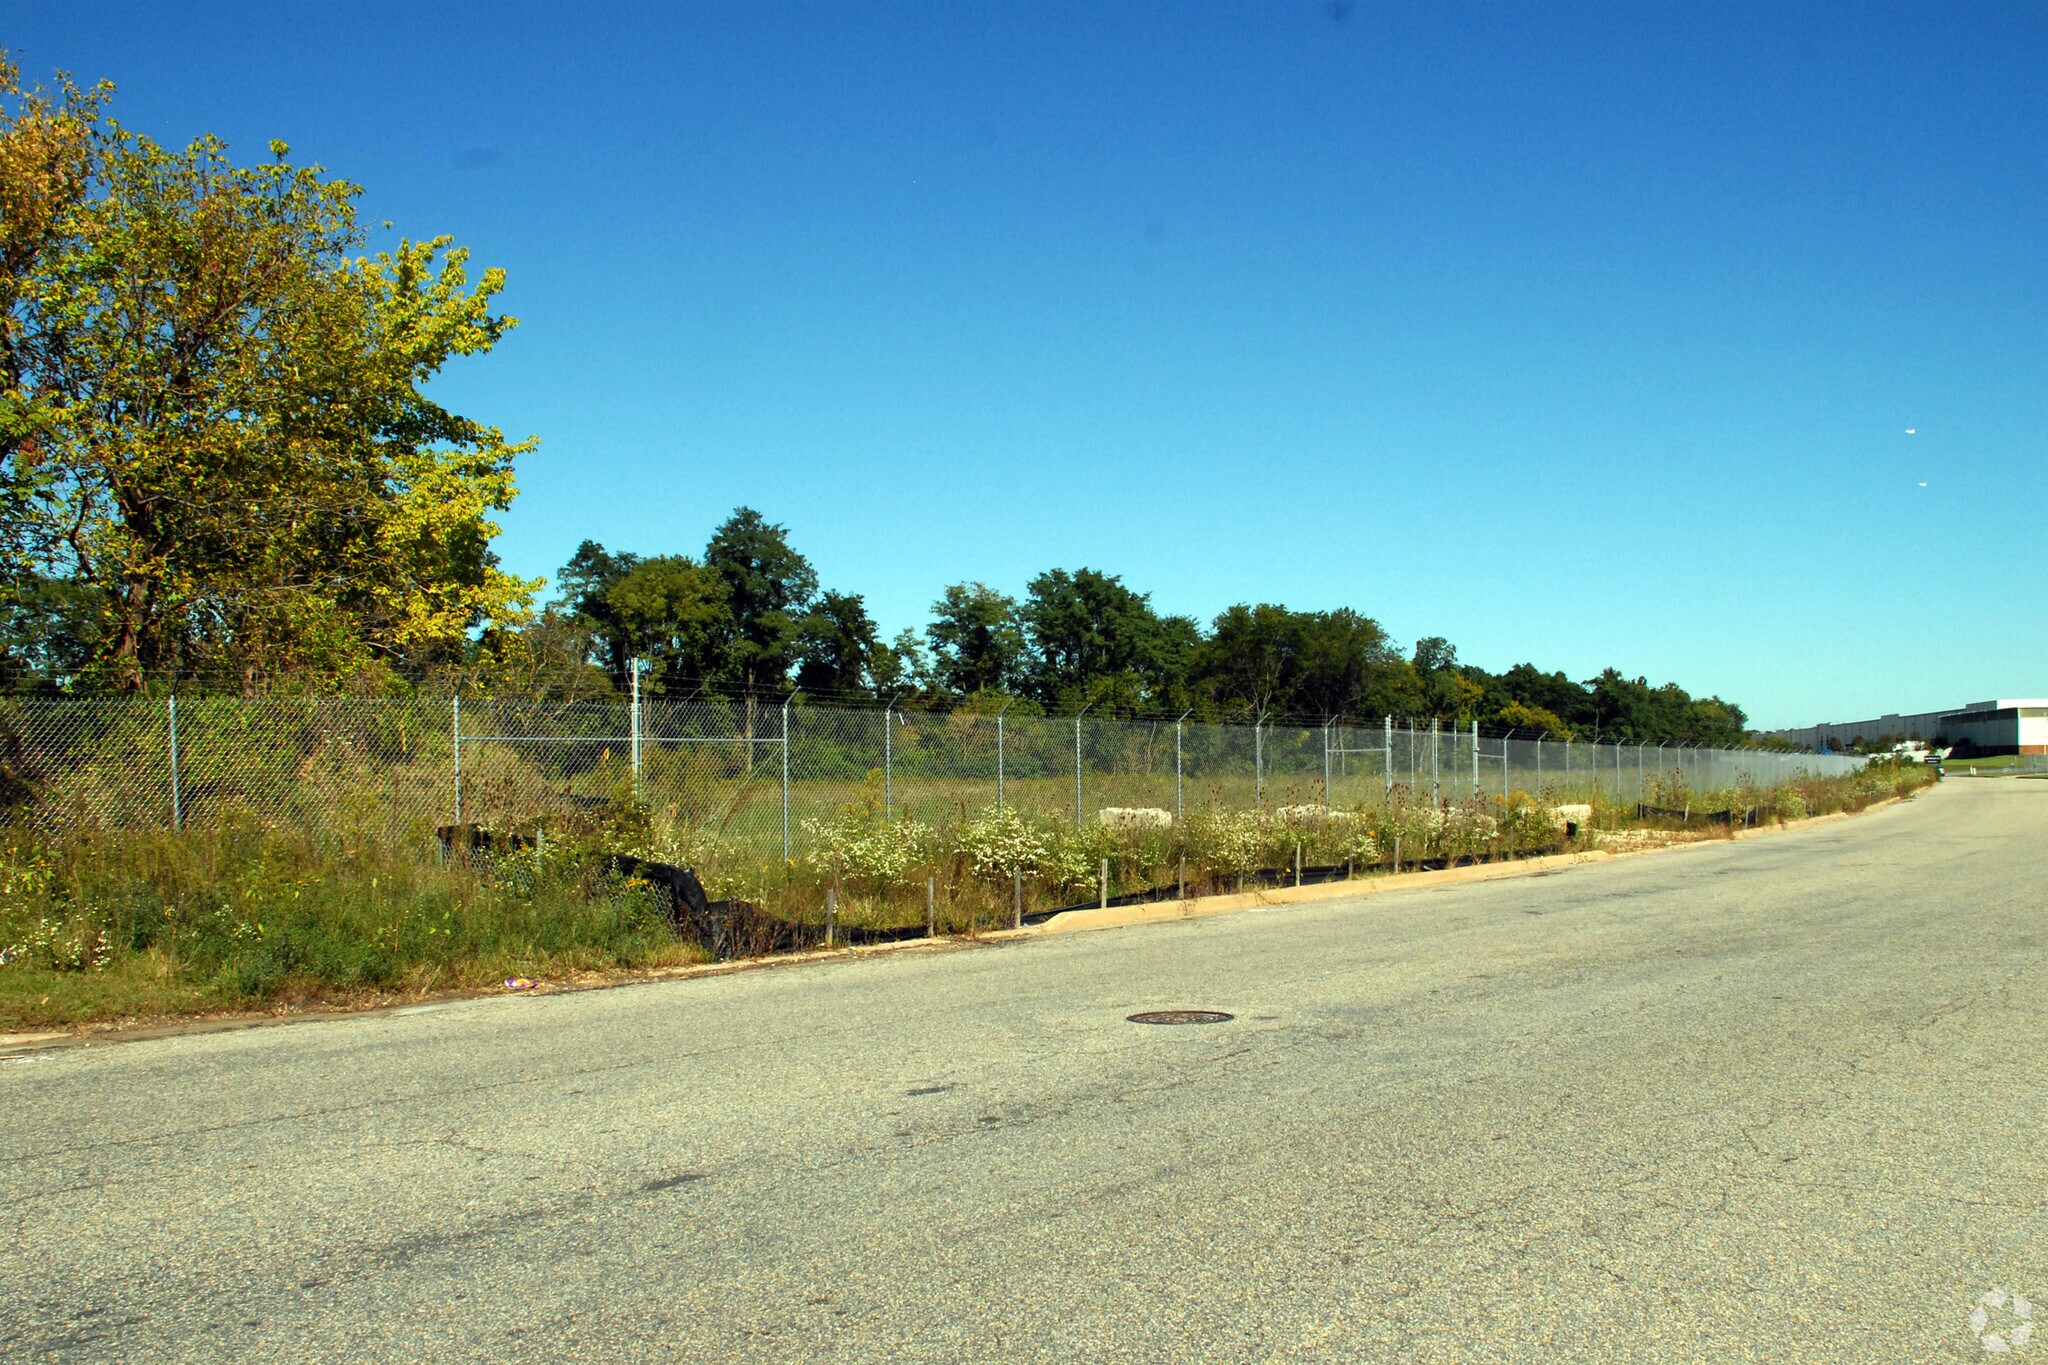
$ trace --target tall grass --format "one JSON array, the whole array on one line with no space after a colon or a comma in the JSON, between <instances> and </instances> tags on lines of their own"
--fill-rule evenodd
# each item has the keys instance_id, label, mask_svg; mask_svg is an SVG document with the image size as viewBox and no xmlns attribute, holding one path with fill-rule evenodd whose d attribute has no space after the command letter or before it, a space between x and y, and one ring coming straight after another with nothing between
<instances>
[{"instance_id":1,"label":"tall grass","mask_svg":"<svg viewBox=\"0 0 2048 1365\"><path fill-rule=\"evenodd\" d=\"M646 886L602 875L589 859L510 856L488 871L442 867L416 849L267 825L247 816L218 827L185 832L82 833L50 839L0 832L0 1027L60 1023L125 1014L250 1007L477 985L501 979L615 966L634 967L694 960L702 953L676 941Z\"/></svg>"},{"instance_id":2,"label":"tall grass","mask_svg":"<svg viewBox=\"0 0 2048 1365\"><path fill-rule=\"evenodd\" d=\"M1396 788L1393 801L1354 811L1201 809L1180 820L1084 824L1012 810L986 810L942 829L885 811L871 792L806 831L807 855L789 862L640 811L577 837L549 838L545 850L506 855L487 868L443 865L427 850L366 831L311 830L242 813L200 830L36 834L0 826L0 1029L132 1016L352 1001L581 971L689 963L705 956L695 944L678 941L647 886L608 874L602 851L616 848L698 868L712 896L750 899L789 920L817 924L830 891L842 926L922 926L929 893L940 931L965 932L1009 922L1018 888L1033 908L1093 899L1106 862L1112 895L1186 884L1190 892L1231 889L1266 870L1321 864L1364 875L1390 867L1398 851L1403 867L1517 856L1563 846L1549 791L1434 805ZM1860 808L1934 780L1920 764L1879 764L1852 775L1689 792L1679 772L1656 778L1649 804L1695 812L1762 810L1772 820ZM1638 825L1635 806L1600 798L1582 842Z\"/></svg>"}]
</instances>

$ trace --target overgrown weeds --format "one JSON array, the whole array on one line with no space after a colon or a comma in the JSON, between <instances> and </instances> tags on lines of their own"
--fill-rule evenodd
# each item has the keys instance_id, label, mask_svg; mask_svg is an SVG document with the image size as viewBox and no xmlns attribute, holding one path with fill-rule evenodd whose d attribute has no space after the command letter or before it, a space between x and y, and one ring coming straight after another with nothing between
<instances>
[{"instance_id":1,"label":"overgrown weeds","mask_svg":"<svg viewBox=\"0 0 2048 1365\"><path fill-rule=\"evenodd\" d=\"M818 925L830 891L843 927L920 930L929 909L940 932L966 933L1010 923L1019 897L1031 908L1123 895L1230 890L1304 866L1339 875L1496 859L1568 846L1556 791L1443 803L1396 787L1385 804L1361 810L1197 808L1176 821L1167 811L1119 810L1080 826L1007 808L965 812L943 829L888 812L866 796L807 828L805 857L765 862L699 828L667 827L636 810L477 866L442 866L429 850L370 835L279 826L247 813L192 831L88 831L50 837L0 827L0 1029L120 1017L358 1000L593 970L651 967L703 959L699 946L678 940L648 886L609 873L606 852L628 851L697 868L712 896L749 900L790 921ZM1646 783L1645 802L1708 823L1717 814L1778 820L1860 808L1933 781L1921 764L1875 763L1858 774L1692 792L1676 772ZM1640 825L1635 803L1599 797L1579 843Z\"/></svg>"}]
</instances>

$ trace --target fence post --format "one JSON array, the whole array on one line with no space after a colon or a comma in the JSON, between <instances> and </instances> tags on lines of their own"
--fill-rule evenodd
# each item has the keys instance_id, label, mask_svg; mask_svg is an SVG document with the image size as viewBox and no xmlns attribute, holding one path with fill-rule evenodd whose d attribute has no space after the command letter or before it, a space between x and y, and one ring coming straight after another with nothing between
<instances>
[{"instance_id":1,"label":"fence post","mask_svg":"<svg viewBox=\"0 0 2048 1365\"><path fill-rule=\"evenodd\" d=\"M1255 809L1263 810L1263 759L1262 736L1264 713L1255 720L1254 730L1255 748Z\"/></svg>"},{"instance_id":2,"label":"fence post","mask_svg":"<svg viewBox=\"0 0 2048 1365\"><path fill-rule=\"evenodd\" d=\"M836 892L828 887L826 895L825 947L834 947L836 927Z\"/></svg>"},{"instance_id":3,"label":"fence post","mask_svg":"<svg viewBox=\"0 0 2048 1365\"><path fill-rule=\"evenodd\" d=\"M171 805L174 829L182 830L182 803L176 699L174 693L167 702Z\"/></svg>"},{"instance_id":4,"label":"fence post","mask_svg":"<svg viewBox=\"0 0 2048 1365\"><path fill-rule=\"evenodd\" d=\"M1432 804L1436 804L1440 799L1439 762L1439 719L1433 715L1430 729L1431 747Z\"/></svg>"},{"instance_id":5,"label":"fence post","mask_svg":"<svg viewBox=\"0 0 2048 1365\"><path fill-rule=\"evenodd\" d=\"M1542 788L1541 745L1544 739L1540 731L1535 741L1535 777L1537 792L1540 796Z\"/></svg>"},{"instance_id":6,"label":"fence post","mask_svg":"<svg viewBox=\"0 0 2048 1365\"><path fill-rule=\"evenodd\" d=\"M630 760L635 803L643 803L641 772L641 698L640 683L641 661L636 657L631 660L630 744Z\"/></svg>"},{"instance_id":7,"label":"fence post","mask_svg":"<svg viewBox=\"0 0 2048 1365\"><path fill-rule=\"evenodd\" d=\"M926 919L927 938L936 937L935 893L935 880L934 876L928 876L927 883L926 908L927 912Z\"/></svg>"},{"instance_id":8,"label":"fence post","mask_svg":"<svg viewBox=\"0 0 2048 1365\"><path fill-rule=\"evenodd\" d=\"M1475 718L1471 723L1473 792L1475 800L1480 793L1479 768L1479 746L1478 723Z\"/></svg>"},{"instance_id":9,"label":"fence post","mask_svg":"<svg viewBox=\"0 0 2048 1365\"><path fill-rule=\"evenodd\" d=\"M1390 798L1392 785L1392 736L1391 715L1383 717L1384 760L1386 776L1385 795Z\"/></svg>"},{"instance_id":10,"label":"fence post","mask_svg":"<svg viewBox=\"0 0 2048 1365\"><path fill-rule=\"evenodd\" d=\"M1022 912L1021 869L1013 870L1013 928L1021 928Z\"/></svg>"},{"instance_id":11,"label":"fence post","mask_svg":"<svg viewBox=\"0 0 2048 1365\"><path fill-rule=\"evenodd\" d=\"M459 828L463 823L463 782L461 762L462 754L462 732L460 698L458 694L452 700L454 804L454 822Z\"/></svg>"},{"instance_id":12,"label":"fence post","mask_svg":"<svg viewBox=\"0 0 2048 1365\"><path fill-rule=\"evenodd\" d=\"M787 866L790 858L790 731L789 725L790 706L798 692L792 691L782 704L782 716L780 792L781 814L781 852Z\"/></svg>"},{"instance_id":13,"label":"fence post","mask_svg":"<svg viewBox=\"0 0 2048 1365\"><path fill-rule=\"evenodd\" d=\"M885 804L884 809L885 821L891 817L893 809L893 696L885 703L884 724L884 752Z\"/></svg>"},{"instance_id":14,"label":"fence post","mask_svg":"<svg viewBox=\"0 0 2048 1365\"><path fill-rule=\"evenodd\" d=\"M1103 857L1100 861L1099 874L1099 908L1106 909L1109 897L1109 861L1107 857Z\"/></svg>"},{"instance_id":15,"label":"fence post","mask_svg":"<svg viewBox=\"0 0 2048 1365\"><path fill-rule=\"evenodd\" d=\"M1510 794L1509 781L1509 753L1514 731L1511 727L1506 736L1502 738L1502 795L1504 803Z\"/></svg>"},{"instance_id":16,"label":"fence post","mask_svg":"<svg viewBox=\"0 0 2048 1365\"><path fill-rule=\"evenodd\" d=\"M1323 806L1326 816L1331 808L1330 794L1331 784L1331 728L1334 722L1333 718L1326 721L1322 731L1324 780L1323 787Z\"/></svg>"}]
</instances>

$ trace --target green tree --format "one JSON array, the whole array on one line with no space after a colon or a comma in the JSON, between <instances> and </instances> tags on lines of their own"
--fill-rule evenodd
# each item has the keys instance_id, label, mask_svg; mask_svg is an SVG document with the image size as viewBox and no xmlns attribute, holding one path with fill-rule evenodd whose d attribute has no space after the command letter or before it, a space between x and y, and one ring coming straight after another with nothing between
<instances>
[{"instance_id":1,"label":"green tree","mask_svg":"<svg viewBox=\"0 0 2048 1365\"><path fill-rule=\"evenodd\" d=\"M1028 647L1023 622L1016 600L979 582L950 585L932 608L934 619L926 629L937 682L953 693L964 695L980 691L1014 691L1024 683Z\"/></svg>"},{"instance_id":2,"label":"green tree","mask_svg":"<svg viewBox=\"0 0 2048 1365\"><path fill-rule=\"evenodd\" d=\"M1593 719L1588 690L1560 671L1545 673L1530 663L1519 663L1508 669L1500 678L1501 688L1507 699L1551 713L1573 727L1590 725Z\"/></svg>"},{"instance_id":3,"label":"green tree","mask_svg":"<svg viewBox=\"0 0 2048 1365\"><path fill-rule=\"evenodd\" d=\"M1234 605L1217 616L1197 658L1196 674L1213 699L1228 714L1254 718L1288 711L1298 679L1300 636L1295 614L1275 604Z\"/></svg>"},{"instance_id":4,"label":"green tree","mask_svg":"<svg viewBox=\"0 0 2048 1365\"><path fill-rule=\"evenodd\" d=\"M876 694L881 697L906 697L934 691L931 659L916 632L906 627L890 643L877 645L870 661L870 674Z\"/></svg>"},{"instance_id":5,"label":"green tree","mask_svg":"<svg viewBox=\"0 0 2048 1365\"><path fill-rule=\"evenodd\" d=\"M732 636L732 619L728 607L729 586L725 577L686 556L653 556L637 561L605 591L605 605L610 618L616 622L628 656L648 661L657 690L672 694L694 690L726 673L726 651Z\"/></svg>"},{"instance_id":6,"label":"green tree","mask_svg":"<svg viewBox=\"0 0 2048 1365\"><path fill-rule=\"evenodd\" d=\"M802 620L799 635L800 662L796 678L797 687L813 693L853 693L871 688L871 670L878 645L877 627L867 613L861 596L825 591Z\"/></svg>"},{"instance_id":7,"label":"green tree","mask_svg":"<svg viewBox=\"0 0 2048 1365\"><path fill-rule=\"evenodd\" d=\"M474 625L519 620L533 586L503 572L488 546L514 490L513 458L533 447L430 402L422 387L452 357L487 353L514 323L490 310L504 277L493 269L471 286L464 252L442 237L364 258L353 185L289 163L283 142L263 166L237 167L216 137L171 150L99 116L104 90L51 98L21 89L11 64L0 73L0 160L10 221L0 248L6 394L0 397L0 528L17 570L84 586L97 600L89 672L131 689L159 669L226 670L253 682L285 673L327 678L459 656ZM35 168L26 188L11 175L17 163Z\"/></svg>"},{"instance_id":8,"label":"green tree","mask_svg":"<svg viewBox=\"0 0 2048 1365\"><path fill-rule=\"evenodd\" d=\"M617 690L606 670L590 662L595 645L590 631L580 620L552 607L517 628L488 630L479 637L471 661L457 681L465 692L542 701L574 701L613 696Z\"/></svg>"},{"instance_id":9,"label":"green tree","mask_svg":"<svg viewBox=\"0 0 2048 1365\"><path fill-rule=\"evenodd\" d=\"M1498 723L1516 732L1561 740L1572 738L1572 730L1558 715L1544 708L1515 701L1511 701L1501 708L1496 718Z\"/></svg>"},{"instance_id":10,"label":"green tree","mask_svg":"<svg viewBox=\"0 0 2048 1365\"><path fill-rule=\"evenodd\" d=\"M1099 679L1130 673L1137 681L1132 690L1141 706L1168 704L1177 691L1184 690L1195 627L1184 618L1161 618L1151 606L1148 597L1125 586L1118 577L1085 568L1072 573L1056 569L1031 580L1020 614L1027 628L1032 653L1028 665L1028 684L1033 695L1050 709L1073 709L1088 702L1092 685Z\"/></svg>"},{"instance_id":11,"label":"green tree","mask_svg":"<svg viewBox=\"0 0 2048 1365\"><path fill-rule=\"evenodd\" d=\"M16 571L0 587L0 684L24 692L61 690L87 669L95 653L101 598L88 586L71 580L46 578L32 572Z\"/></svg>"},{"instance_id":12,"label":"green tree","mask_svg":"<svg viewBox=\"0 0 2048 1365\"><path fill-rule=\"evenodd\" d=\"M802 621L818 590L817 576L806 558L791 547L785 526L770 523L756 510L742 506L717 528L706 550L704 563L723 577L729 588L730 635L725 652L731 671L751 701L759 692L781 690L801 652Z\"/></svg>"},{"instance_id":13,"label":"green tree","mask_svg":"<svg viewBox=\"0 0 2048 1365\"><path fill-rule=\"evenodd\" d=\"M640 557L629 553L613 553L595 541L585 539L556 577L559 609L587 633L593 652L616 688L626 688L633 645L608 596L611 589L637 566Z\"/></svg>"},{"instance_id":14,"label":"green tree","mask_svg":"<svg viewBox=\"0 0 2048 1365\"><path fill-rule=\"evenodd\" d=\"M1466 724L1476 718L1487 696L1484 682L1460 668L1455 647L1442 637L1423 637L1414 646L1412 665L1420 680L1423 708L1428 715Z\"/></svg>"}]
</instances>

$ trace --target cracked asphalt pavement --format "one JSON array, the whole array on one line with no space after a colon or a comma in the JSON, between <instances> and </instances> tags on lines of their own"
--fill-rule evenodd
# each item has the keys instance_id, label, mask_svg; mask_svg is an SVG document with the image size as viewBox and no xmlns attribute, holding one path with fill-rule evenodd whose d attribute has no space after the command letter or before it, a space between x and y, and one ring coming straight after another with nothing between
<instances>
[{"instance_id":1,"label":"cracked asphalt pavement","mask_svg":"<svg viewBox=\"0 0 2048 1365\"><path fill-rule=\"evenodd\" d=\"M10 1245L0 1264L0 1356L17 1359L1013 1361L1962 1361L1986 1356L1969 1314L1994 1289L2048 1304L2048 1006L2043 988L2048 782L1954 779L1923 797L1839 823L1514 879L1132 929L874 956L599 991L471 1001L324 1022L46 1051L0 1064L0 1187ZM1230 1011L1234 1022L1179 1028L1125 1023L1127 1013L1170 1006ZM2005 1357L2048 1356L2048 1331ZM2019 1325L2007 1298L1984 1331Z\"/></svg>"}]
</instances>

